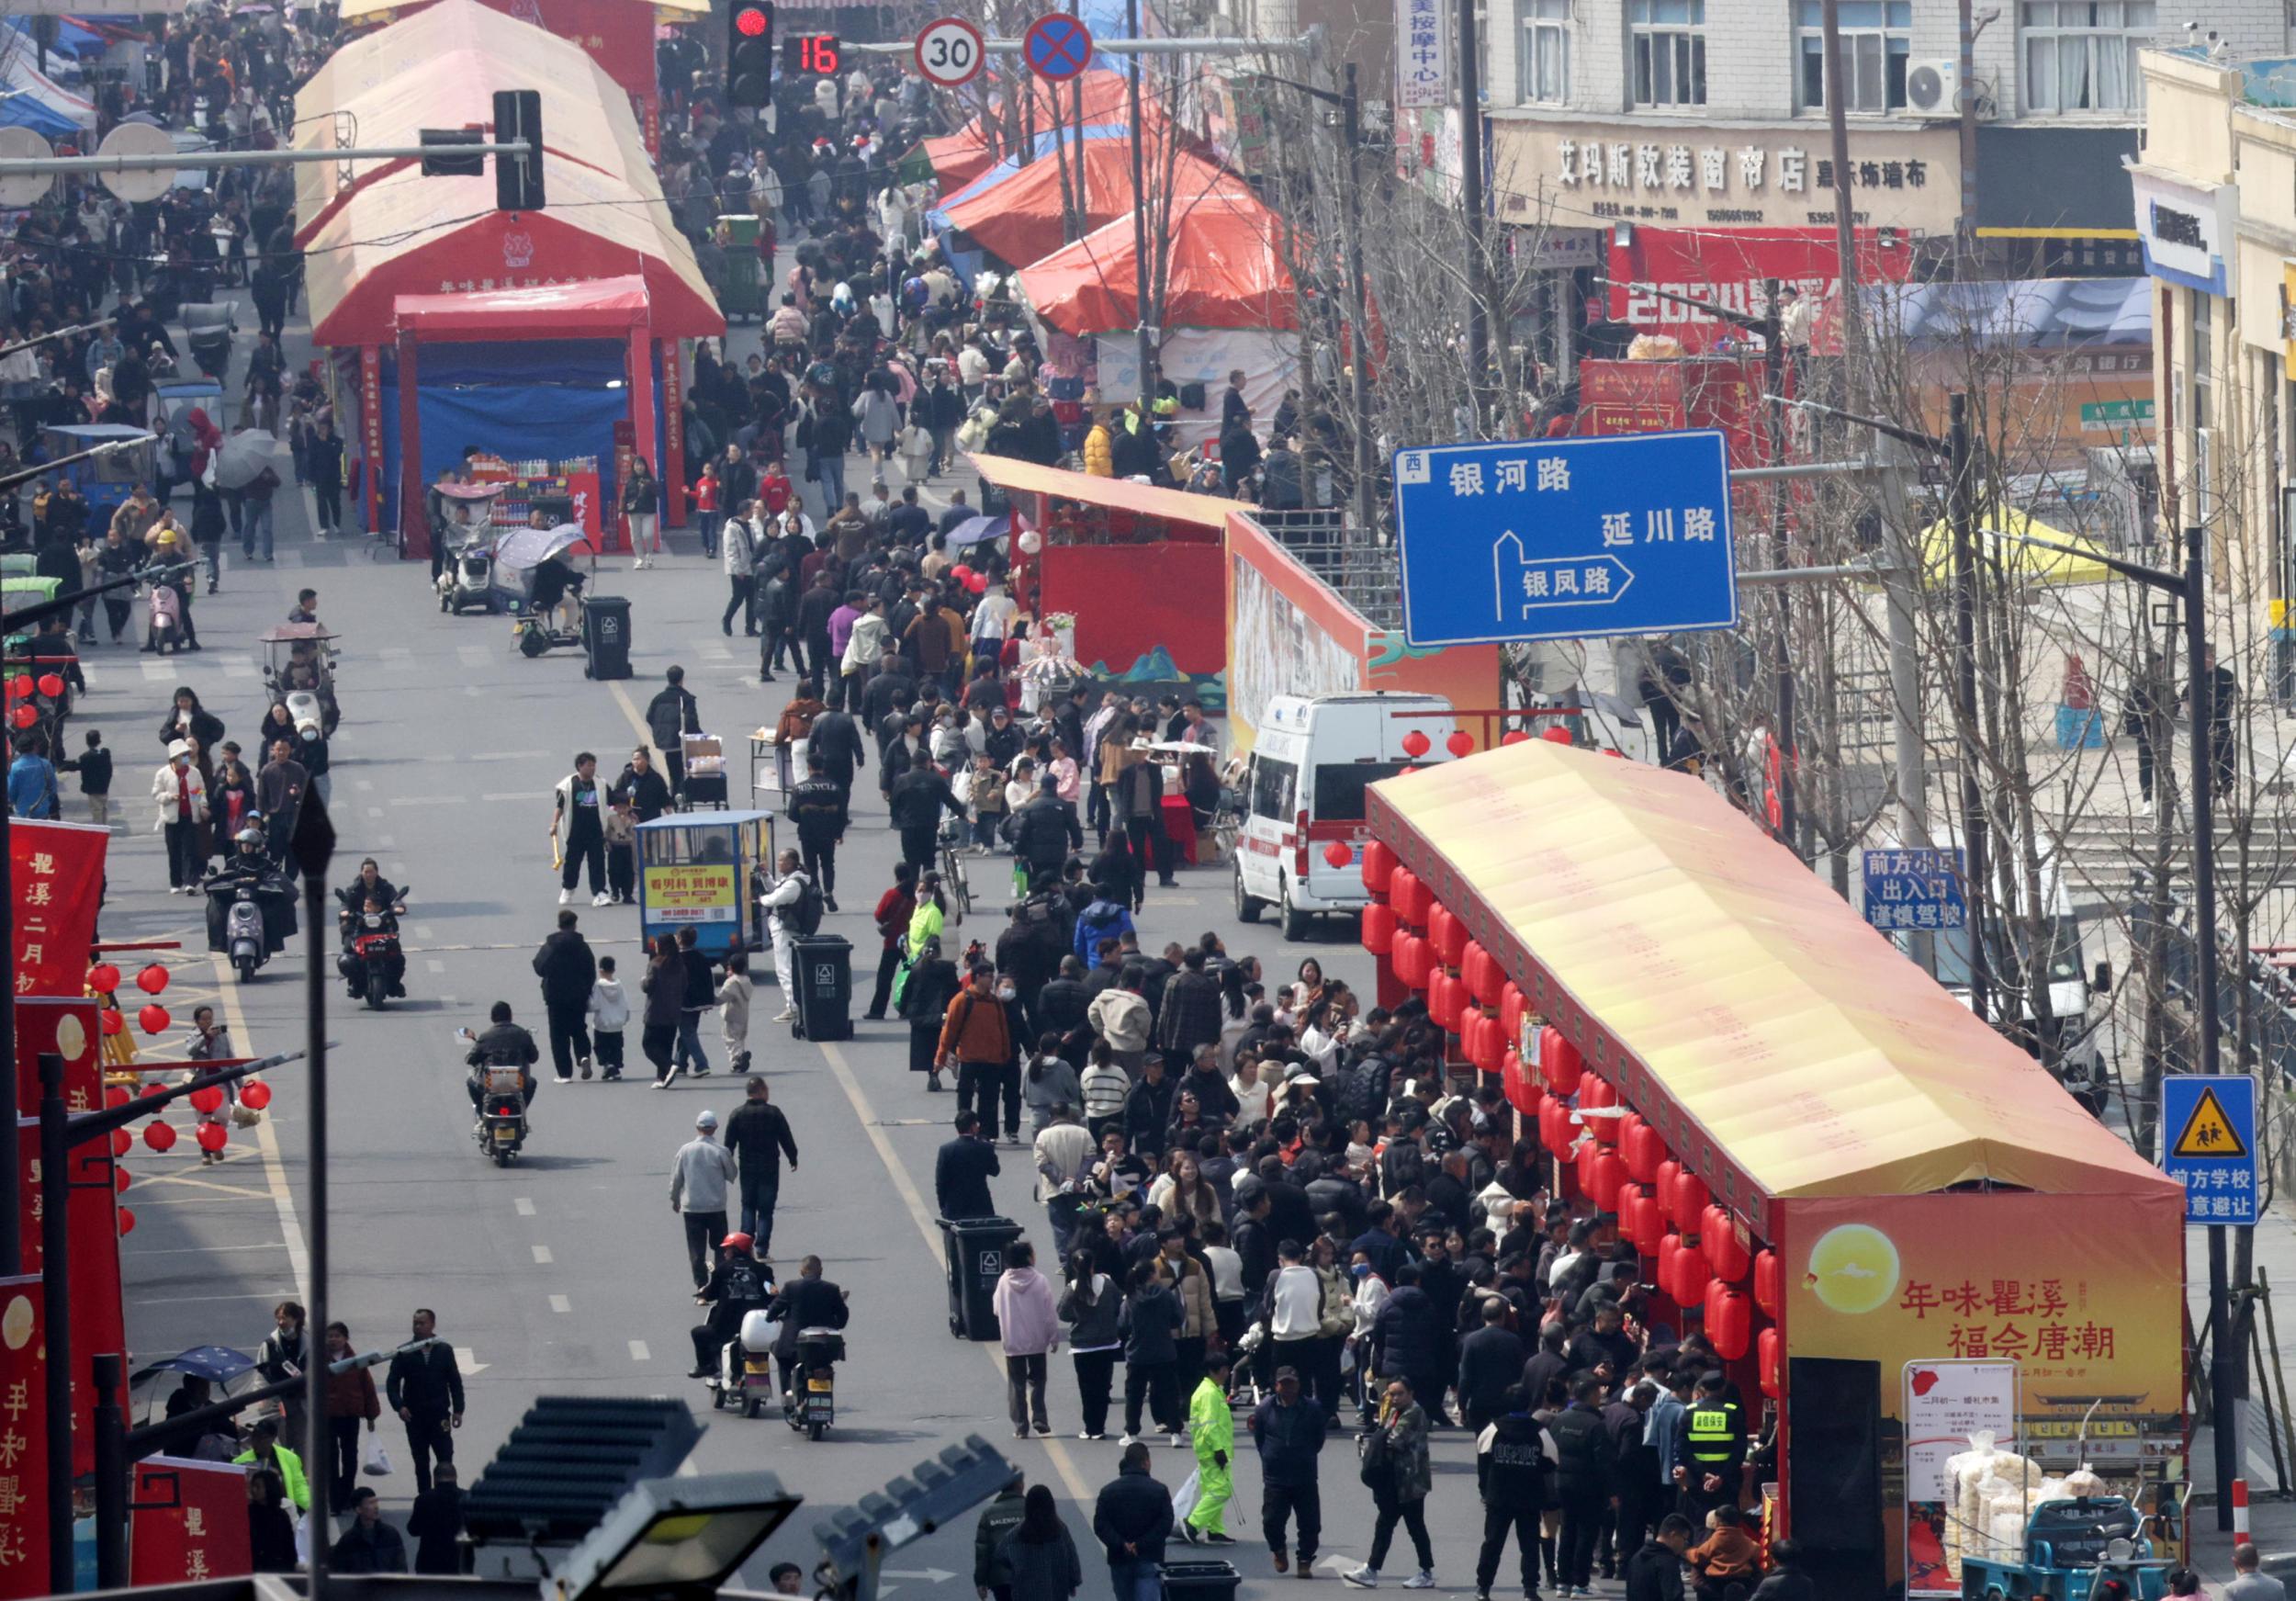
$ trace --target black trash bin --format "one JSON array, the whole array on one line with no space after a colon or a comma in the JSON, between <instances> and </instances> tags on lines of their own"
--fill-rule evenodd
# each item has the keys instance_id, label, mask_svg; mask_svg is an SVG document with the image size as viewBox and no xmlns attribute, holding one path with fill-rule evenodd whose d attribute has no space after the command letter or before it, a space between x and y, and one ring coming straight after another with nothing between
<instances>
[{"instance_id":1,"label":"black trash bin","mask_svg":"<svg viewBox=\"0 0 2296 1601\"><path fill-rule=\"evenodd\" d=\"M941 1221L949 1266L950 1328L957 1337L983 1342L999 1340L1002 1332L992 1303L995 1287L1004 1269L1006 1249L1025 1233L1021 1225L1000 1216Z\"/></svg>"},{"instance_id":2,"label":"black trash bin","mask_svg":"<svg viewBox=\"0 0 2296 1601\"><path fill-rule=\"evenodd\" d=\"M599 680L631 678L631 601L625 595L597 595L586 600L583 614L583 643L586 654L585 676Z\"/></svg>"},{"instance_id":3,"label":"black trash bin","mask_svg":"<svg viewBox=\"0 0 2296 1601\"><path fill-rule=\"evenodd\" d=\"M1163 1594L1166 1601L1233 1601L1240 1584L1240 1572L1226 1560L1167 1562L1163 1569Z\"/></svg>"},{"instance_id":4,"label":"black trash bin","mask_svg":"<svg viewBox=\"0 0 2296 1601\"><path fill-rule=\"evenodd\" d=\"M797 1037L817 1042L843 1041L851 1037L851 943L842 936L817 934L793 940L793 975L796 982L797 996L784 1000L798 1011L793 1030Z\"/></svg>"}]
</instances>

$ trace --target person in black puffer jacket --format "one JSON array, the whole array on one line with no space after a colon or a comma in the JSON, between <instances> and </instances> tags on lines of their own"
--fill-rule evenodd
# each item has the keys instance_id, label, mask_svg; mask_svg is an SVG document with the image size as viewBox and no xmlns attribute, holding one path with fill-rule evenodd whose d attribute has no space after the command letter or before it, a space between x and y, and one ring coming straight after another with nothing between
<instances>
[{"instance_id":1,"label":"person in black puffer jacket","mask_svg":"<svg viewBox=\"0 0 2296 1601\"><path fill-rule=\"evenodd\" d=\"M1379 1354L1376 1371L1380 1378L1402 1377L1410 1381L1413 1393L1421 1398L1431 1425L1442 1416L1441 1399L1447 1384L1446 1343L1438 1309L1421 1286L1418 1264L1406 1262L1395 1271L1395 1290L1375 1322L1372 1336Z\"/></svg>"}]
</instances>

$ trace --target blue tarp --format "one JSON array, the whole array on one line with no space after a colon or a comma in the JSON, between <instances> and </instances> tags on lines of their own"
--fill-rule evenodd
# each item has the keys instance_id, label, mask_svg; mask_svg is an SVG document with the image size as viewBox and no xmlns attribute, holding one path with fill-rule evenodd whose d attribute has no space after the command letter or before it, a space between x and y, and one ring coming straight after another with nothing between
<instances>
[{"instance_id":1,"label":"blue tarp","mask_svg":"<svg viewBox=\"0 0 2296 1601\"><path fill-rule=\"evenodd\" d=\"M59 17L58 21L58 37L53 50L79 57L101 56L107 49L110 42L101 35L69 17ZM8 24L20 31L29 35L31 21L30 17L12 17Z\"/></svg>"},{"instance_id":2,"label":"blue tarp","mask_svg":"<svg viewBox=\"0 0 2296 1601\"><path fill-rule=\"evenodd\" d=\"M929 215L928 220L936 232L945 232L950 229L949 209L970 199L1007 181L1019 173L1023 164L1016 156L1003 159L954 195L944 197ZM1038 135L1033 154L1035 158L1052 159L1056 143L1065 141L1072 148L1077 141L1077 135L1073 130L1063 132L1047 132ZM1085 127L1082 136L1086 141L1128 140L1129 129L1121 125L1100 124Z\"/></svg>"},{"instance_id":3,"label":"blue tarp","mask_svg":"<svg viewBox=\"0 0 2296 1601\"><path fill-rule=\"evenodd\" d=\"M1881 287L1867 291L1877 321L1919 347L2009 343L2024 348L2060 348L2071 346L2150 346L2152 340L2152 280L2143 276L1938 283Z\"/></svg>"}]
</instances>

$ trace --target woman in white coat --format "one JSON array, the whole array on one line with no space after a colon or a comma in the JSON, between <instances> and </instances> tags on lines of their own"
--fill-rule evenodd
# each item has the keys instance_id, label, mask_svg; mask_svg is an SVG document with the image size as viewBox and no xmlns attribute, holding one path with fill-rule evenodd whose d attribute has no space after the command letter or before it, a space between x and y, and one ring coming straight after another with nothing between
<instances>
[{"instance_id":1,"label":"woman in white coat","mask_svg":"<svg viewBox=\"0 0 2296 1601\"><path fill-rule=\"evenodd\" d=\"M165 836L171 893L197 893L204 863L198 846L198 834L209 813L205 779L192 761L192 745L180 738L168 745L168 760L155 773L151 790L155 805L154 830Z\"/></svg>"}]
</instances>

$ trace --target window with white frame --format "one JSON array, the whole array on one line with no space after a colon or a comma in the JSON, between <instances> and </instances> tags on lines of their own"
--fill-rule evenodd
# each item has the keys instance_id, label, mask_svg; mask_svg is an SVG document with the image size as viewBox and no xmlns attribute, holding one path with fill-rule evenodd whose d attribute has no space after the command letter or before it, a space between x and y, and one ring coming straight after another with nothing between
<instances>
[{"instance_id":1,"label":"window with white frame","mask_svg":"<svg viewBox=\"0 0 2296 1601\"><path fill-rule=\"evenodd\" d=\"M1847 110L1852 113L1883 114L1905 108L1912 0L1840 0L1839 7ZM1823 110L1826 106L1827 63L1822 22L1823 0L1796 0L1796 40L1800 105L1804 110Z\"/></svg>"},{"instance_id":2,"label":"window with white frame","mask_svg":"<svg viewBox=\"0 0 2296 1601\"><path fill-rule=\"evenodd\" d=\"M2138 53L2155 40L2157 0L2022 0L2020 12L2023 50L2026 107L2031 112L2134 111L2144 103Z\"/></svg>"},{"instance_id":3,"label":"window with white frame","mask_svg":"<svg viewBox=\"0 0 2296 1601\"><path fill-rule=\"evenodd\" d=\"M1518 98L1525 103L1561 103L1569 98L1570 57L1570 36L1571 0L1518 0L1522 34L1518 65L1519 70Z\"/></svg>"},{"instance_id":4,"label":"window with white frame","mask_svg":"<svg viewBox=\"0 0 2296 1601\"><path fill-rule=\"evenodd\" d=\"M1630 30L1636 105L1655 107L1704 105L1706 99L1704 25L1705 0L1630 0Z\"/></svg>"}]
</instances>

